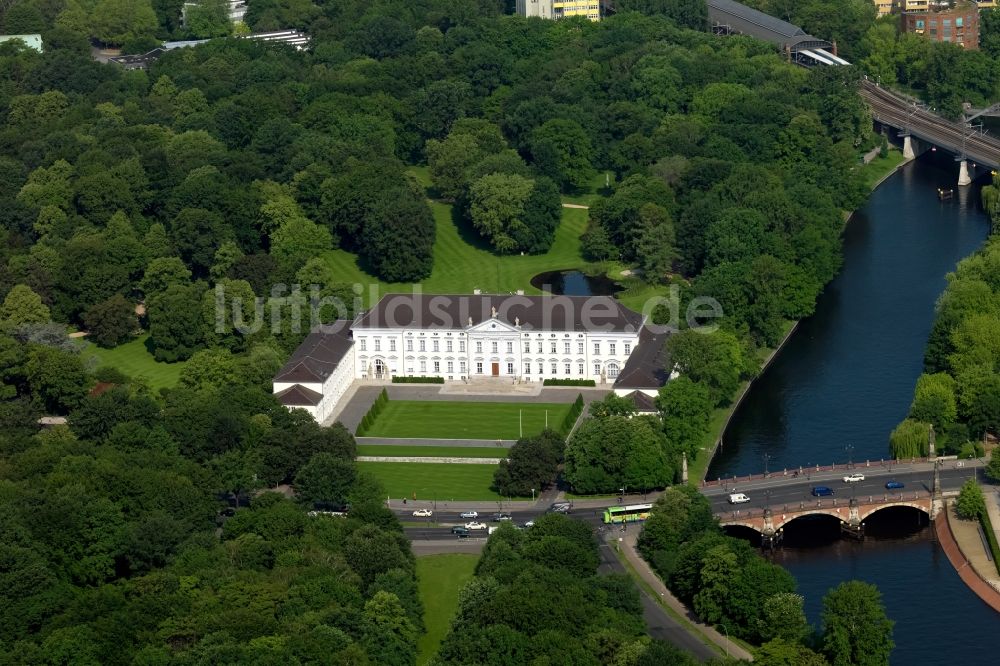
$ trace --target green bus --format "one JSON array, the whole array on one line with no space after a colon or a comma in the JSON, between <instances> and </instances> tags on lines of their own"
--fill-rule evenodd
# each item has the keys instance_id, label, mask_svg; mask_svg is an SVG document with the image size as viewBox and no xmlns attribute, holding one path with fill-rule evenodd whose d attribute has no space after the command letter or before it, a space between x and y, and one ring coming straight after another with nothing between
<instances>
[{"instance_id":1,"label":"green bus","mask_svg":"<svg viewBox=\"0 0 1000 666\"><path fill-rule=\"evenodd\" d=\"M616 506L608 507L603 514L603 522L606 524L636 522L646 520L649 516L653 504L641 504L639 505Z\"/></svg>"}]
</instances>

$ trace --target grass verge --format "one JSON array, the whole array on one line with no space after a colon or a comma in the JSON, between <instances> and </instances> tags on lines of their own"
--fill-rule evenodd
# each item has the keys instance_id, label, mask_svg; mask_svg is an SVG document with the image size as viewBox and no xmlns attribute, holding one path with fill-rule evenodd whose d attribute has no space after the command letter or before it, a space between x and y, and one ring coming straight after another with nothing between
<instances>
[{"instance_id":1,"label":"grass verge","mask_svg":"<svg viewBox=\"0 0 1000 666\"><path fill-rule=\"evenodd\" d=\"M507 457L509 449L505 447L458 447L424 446L369 445L368 445L361 444L357 446L358 455L365 456L423 457L493 458L502 458Z\"/></svg>"},{"instance_id":2,"label":"grass verge","mask_svg":"<svg viewBox=\"0 0 1000 666\"><path fill-rule=\"evenodd\" d=\"M476 287L490 293L504 293L522 289L527 293L541 293L529 283L532 277L542 272L565 269L586 269L590 264L580 255L580 237L586 227L589 211L580 209L562 209L562 221L557 229L552 247L545 254L501 256L494 254L476 232L453 218L453 206L432 200L430 204L436 223L436 238L434 248L434 267L430 276L419 284L425 293L471 293ZM368 289L361 295L367 306L381 294L392 292L407 292L413 287L410 283L387 283L379 280L365 270L355 255L339 249L326 252L323 257L331 269L335 281L378 286L378 293L372 295Z\"/></svg>"},{"instance_id":3,"label":"grass verge","mask_svg":"<svg viewBox=\"0 0 1000 666\"><path fill-rule=\"evenodd\" d=\"M980 522L991 552L994 565L1000 574L1000 545L997 540L988 512L984 511L980 516Z\"/></svg>"},{"instance_id":4,"label":"grass verge","mask_svg":"<svg viewBox=\"0 0 1000 666\"><path fill-rule=\"evenodd\" d=\"M370 473L378 478L391 498L405 499L430 500L439 502L460 500L473 501L493 501L506 500L490 489L496 466L476 464L416 463L358 462L359 469Z\"/></svg>"},{"instance_id":5,"label":"grass verge","mask_svg":"<svg viewBox=\"0 0 1000 666\"><path fill-rule=\"evenodd\" d=\"M869 190L874 189L879 182L905 161L901 151L892 147L888 152L887 157L878 157L871 162L860 167L866 186Z\"/></svg>"},{"instance_id":6,"label":"grass verge","mask_svg":"<svg viewBox=\"0 0 1000 666\"><path fill-rule=\"evenodd\" d=\"M170 364L157 361L146 347L148 335L142 336L111 349L104 349L89 342L83 352L84 359L93 358L96 366L111 366L131 378L145 380L154 391L175 386L186 363L182 362Z\"/></svg>"},{"instance_id":7,"label":"grass verge","mask_svg":"<svg viewBox=\"0 0 1000 666\"><path fill-rule=\"evenodd\" d=\"M417 557L416 566L419 592L424 609L425 632L418 640L418 651L417 662L418 666L428 663L436 654L441 642L447 633L452 619L457 609L460 589L472 578L479 555L463 554L441 554Z\"/></svg>"},{"instance_id":8,"label":"grass verge","mask_svg":"<svg viewBox=\"0 0 1000 666\"><path fill-rule=\"evenodd\" d=\"M519 439L521 432L527 437L541 432L547 422L554 430L561 426L571 408L572 404L542 403L522 403L419 401L389 400L364 434L371 437L449 439L479 439L484 440Z\"/></svg>"}]
</instances>

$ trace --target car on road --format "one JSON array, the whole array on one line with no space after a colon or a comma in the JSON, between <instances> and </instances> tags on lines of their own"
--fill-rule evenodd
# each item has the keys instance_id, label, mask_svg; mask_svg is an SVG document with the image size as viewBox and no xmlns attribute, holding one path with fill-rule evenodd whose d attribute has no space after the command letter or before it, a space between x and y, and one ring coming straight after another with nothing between
<instances>
[{"instance_id":1,"label":"car on road","mask_svg":"<svg viewBox=\"0 0 1000 666\"><path fill-rule=\"evenodd\" d=\"M905 487L904 483L894 480L890 480L885 484L885 488L890 490L901 489Z\"/></svg>"},{"instance_id":2,"label":"car on road","mask_svg":"<svg viewBox=\"0 0 1000 666\"><path fill-rule=\"evenodd\" d=\"M529 528L533 527L535 523L534 522L533 520L529 520L523 524L523 528Z\"/></svg>"},{"instance_id":3,"label":"car on road","mask_svg":"<svg viewBox=\"0 0 1000 666\"><path fill-rule=\"evenodd\" d=\"M479 517L478 511L467 511L460 513L460 517L464 519L475 519Z\"/></svg>"},{"instance_id":4,"label":"car on road","mask_svg":"<svg viewBox=\"0 0 1000 666\"><path fill-rule=\"evenodd\" d=\"M433 511L429 509L418 509L413 511L412 515L415 517L429 517L433 516Z\"/></svg>"},{"instance_id":5,"label":"car on road","mask_svg":"<svg viewBox=\"0 0 1000 666\"><path fill-rule=\"evenodd\" d=\"M494 522L509 521L513 520L511 514L507 513L497 513L492 515L492 519Z\"/></svg>"},{"instance_id":6,"label":"car on road","mask_svg":"<svg viewBox=\"0 0 1000 666\"><path fill-rule=\"evenodd\" d=\"M843 483L849 483L860 482L865 480L865 475L858 473L853 473L843 477Z\"/></svg>"},{"instance_id":7,"label":"car on road","mask_svg":"<svg viewBox=\"0 0 1000 666\"><path fill-rule=\"evenodd\" d=\"M814 497L830 496L834 495L834 490L828 487L824 486L816 486L812 488L811 493Z\"/></svg>"},{"instance_id":8,"label":"car on road","mask_svg":"<svg viewBox=\"0 0 1000 666\"><path fill-rule=\"evenodd\" d=\"M750 498L746 494L740 493L734 493L730 494L728 500L730 504L737 504L746 503L750 502Z\"/></svg>"},{"instance_id":9,"label":"car on road","mask_svg":"<svg viewBox=\"0 0 1000 666\"><path fill-rule=\"evenodd\" d=\"M466 537L470 535L470 530L465 527L461 526L456 526L451 528L451 533L456 535L460 537Z\"/></svg>"},{"instance_id":10,"label":"car on road","mask_svg":"<svg viewBox=\"0 0 1000 666\"><path fill-rule=\"evenodd\" d=\"M549 512L558 513L569 513L572 507L572 504L568 502L559 502L551 505L548 510Z\"/></svg>"},{"instance_id":11,"label":"car on road","mask_svg":"<svg viewBox=\"0 0 1000 666\"><path fill-rule=\"evenodd\" d=\"M465 528L470 531L479 530L484 530L488 528L487 524L476 521L472 521L465 524Z\"/></svg>"}]
</instances>

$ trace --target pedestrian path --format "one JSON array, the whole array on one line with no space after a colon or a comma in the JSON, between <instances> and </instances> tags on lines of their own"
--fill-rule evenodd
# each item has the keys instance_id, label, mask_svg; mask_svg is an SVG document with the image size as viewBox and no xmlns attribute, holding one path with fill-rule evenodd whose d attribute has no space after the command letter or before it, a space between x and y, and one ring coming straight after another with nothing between
<instances>
[{"instance_id":1,"label":"pedestrian path","mask_svg":"<svg viewBox=\"0 0 1000 666\"><path fill-rule=\"evenodd\" d=\"M517 440L508 440L452 439L401 438L367 437L357 437L356 440L359 445L376 445L417 447L421 446L462 448L466 447L497 448L509 448L515 444Z\"/></svg>"},{"instance_id":2,"label":"pedestrian path","mask_svg":"<svg viewBox=\"0 0 1000 666\"><path fill-rule=\"evenodd\" d=\"M413 463L435 463L458 464L475 464L496 465L501 462L502 458L464 457L437 457L433 456L413 457L383 456L358 456L356 461L363 462Z\"/></svg>"}]
</instances>

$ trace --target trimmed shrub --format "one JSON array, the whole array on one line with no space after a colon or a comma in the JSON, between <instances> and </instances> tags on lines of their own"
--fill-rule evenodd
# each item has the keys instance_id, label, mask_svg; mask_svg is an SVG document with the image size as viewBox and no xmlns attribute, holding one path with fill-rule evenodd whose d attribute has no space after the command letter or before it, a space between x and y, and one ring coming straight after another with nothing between
<instances>
[{"instance_id":1,"label":"trimmed shrub","mask_svg":"<svg viewBox=\"0 0 1000 666\"><path fill-rule=\"evenodd\" d=\"M383 388L371 407L362 419L355 432L355 436L364 436L370 428L389 400L386 390Z\"/></svg>"},{"instance_id":2,"label":"trimmed shrub","mask_svg":"<svg viewBox=\"0 0 1000 666\"><path fill-rule=\"evenodd\" d=\"M560 379L550 378L543 381L543 386L565 386L588 387L595 387L596 383L595 380L589 379Z\"/></svg>"},{"instance_id":3,"label":"trimmed shrub","mask_svg":"<svg viewBox=\"0 0 1000 666\"><path fill-rule=\"evenodd\" d=\"M577 400L575 400L571 409L567 414L563 422L557 431L564 437L568 436L580 414L582 413L584 406L584 401L581 394L578 394Z\"/></svg>"},{"instance_id":4,"label":"trimmed shrub","mask_svg":"<svg viewBox=\"0 0 1000 666\"><path fill-rule=\"evenodd\" d=\"M401 384L444 384L444 377L436 376L429 377L409 376L392 376L392 383Z\"/></svg>"}]
</instances>

